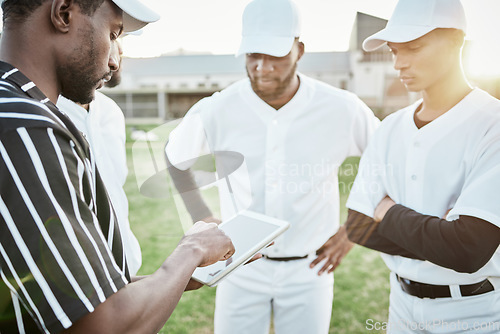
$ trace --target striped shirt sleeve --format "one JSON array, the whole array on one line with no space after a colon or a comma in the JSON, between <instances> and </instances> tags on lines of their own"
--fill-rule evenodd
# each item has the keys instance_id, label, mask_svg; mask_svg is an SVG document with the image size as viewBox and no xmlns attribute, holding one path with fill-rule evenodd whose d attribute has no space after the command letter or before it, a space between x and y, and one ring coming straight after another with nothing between
<instances>
[{"instance_id":1,"label":"striped shirt sleeve","mask_svg":"<svg viewBox=\"0 0 500 334\"><path fill-rule=\"evenodd\" d=\"M60 130L42 127L20 128L3 133L0 138L0 301L12 300L7 307L0 302L0 318L12 318L12 322L22 332L21 327L30 326L21 319L32 319L44 333L57 332L69 327L78 319L91 312L111 295L128 283L123 270L117 265L108 240L108 231L104 233L96 215L97 206L94 185L87 161L78 154L73 142Z\"/></svg>"}]
</instances>

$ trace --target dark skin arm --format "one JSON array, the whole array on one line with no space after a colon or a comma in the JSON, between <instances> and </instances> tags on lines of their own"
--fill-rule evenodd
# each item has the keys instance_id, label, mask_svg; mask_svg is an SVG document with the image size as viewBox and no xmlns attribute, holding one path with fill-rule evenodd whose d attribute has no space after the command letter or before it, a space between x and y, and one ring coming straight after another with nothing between
<instances>
[{"instance_id":1,"label":"dark skin arm","mask_svg":"<svg viewBox=\"0 0 500 334\"><path fill-rule=\"evenodd\" d=\"M347 234L346 228L343 224L339 229L337 233L328 239L326 243L319 248L316 252L317 258L310 264L310 268L313 268L317 265L322 261L326 259L326 261L321 269L317 272L319 276L325 272L330 273L334 271L340 264L342 260L352 248L355 244L349 240Z\"/></svg>"},{"instance_id":2,"label":"dark skin arm","mask_svg":"<svg viewBox=\"0 0 500 334\"><path fill-rule=\"evenodd\" d=\"M199 222L188 231L174 251L154 274L136 279L113 295L95 309L93 313L87 314L62 333L157 333L163 326L170 316L187 286L191 276L196 267L205 266L230 257L234 252L234 248L230 240L216 225Z\"/></svg>"},{"instance_id":3,"label":"dark skin arm","mask_svg":"<svg viewBox=\"0 0 500 334\"><path fill-rule=\"evenodd\" d=\"M201 220L207 222L213 222L209 219L216 219L212 221L220 224L220 220L212 217L212 213L208 206L201 195L201 194L196 183L194 175L190 168L185 170L181 170L173 166L167 155L165 155L169 173L190 215L193 221Z\"/></svg>"}]
</instances>

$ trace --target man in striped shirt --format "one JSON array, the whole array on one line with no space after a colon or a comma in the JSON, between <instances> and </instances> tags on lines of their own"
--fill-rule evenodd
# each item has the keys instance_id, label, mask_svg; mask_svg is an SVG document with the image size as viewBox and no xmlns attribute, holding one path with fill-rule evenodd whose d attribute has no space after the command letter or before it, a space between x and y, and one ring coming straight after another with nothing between
<instances>
[{"instance_id":1,"label":"man in striped shirt","mask_svg":"<svg viewBox=\"0 0 500 334\"><path fill-rule=\"evenodd\" d=\"M97 90L94 99L90 104L79 104L68 99L63 96L59 97L56 105L75 125L82 133L89 144L90 148L114 209L122 236L124 252L127 259L127 266L131 275L136 275L142 263L141 249L138 241L130 227L129 218L129 209L128 200L124 189L124 185L128 174L125 143L126 139L124 114L118 105L111 99ZM121 64L122 54L121 41L117 42L110 55L120 65L118 70L112 74L111 78L104 86L113 87L120 83L122 68Z\"/></svg>"},{"instance_id":2,"label":"man in striped shirt","mask_svg":"<svg viewBox=\"0 0 500 334\"><path fill-rule=\"evenodd\" d=\"M4 0L2 4L4 28L0 48L0 333L56 333L66 331L73 333L156 333L167 320L185 289L193 285L188 283L194 269L229 257L234 251L231 241L213 224L198 223L183 238L174 252L154 274L140 279L129 276L121 238L114 211L87 143L70 120L55 107L59 93L80 103L88 103L93 99L95 90L101 86L119 66L110 55L112 45L121 33L137 29L159 18L137 0Z\"/></svg>"}]
</instances>

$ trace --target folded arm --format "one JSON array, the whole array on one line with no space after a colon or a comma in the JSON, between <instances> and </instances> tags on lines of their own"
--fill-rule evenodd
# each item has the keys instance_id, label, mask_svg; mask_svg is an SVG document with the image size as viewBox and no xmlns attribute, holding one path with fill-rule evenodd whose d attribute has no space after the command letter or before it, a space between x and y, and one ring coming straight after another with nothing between
<instances>
[{"instance_id":1,"label":"folded arm","mask_svg":"<svg viewBox=\"0 0 500 334\"><path fill-rule=\"evenodd\" d=\"M500 228L484 220L469 216L460 216L458 220L450 221L432 216L422 214L401 205L394 205L389 207L382 217L374 219L352 210L349 211L349 216L346 225L349 237L353 241L366 247L389 254L402 256L415 259L426 260L441 266L460 272L471 273L477 271L489 261L497 249L500 242Z\"/></svg>"},{"instance_id":2,"label":"folded arm","mask_svg":"<svg viewBox=\"0 0 500 334\"><path fill-rule=\"evenodd\" d=\"M395 205L387 211L387 213L380 223L379 230L382 235L420 257L436 264L459 272L470 273L475 272L485 265L491 258L500 244L500 228L486 221L476 217L462 215L458 219L451 221L428 215L424 215L401 205Z\"/></svg>"},{"instance_id":3,"label":"folded arm","mask_svg":"<svg viewBox=\"0 0 500 334\"><path fill-rule=\"evenodd\" d=\"M391 240L382 235L379 230L379 224L372 218L354 210L348 210L348 218L345 224L348 237L351 241L371 249L392 255L398 255L415 259L423 260L423 258L419 258L417 255L398 245Z\"/></svg>"}]
</instances>

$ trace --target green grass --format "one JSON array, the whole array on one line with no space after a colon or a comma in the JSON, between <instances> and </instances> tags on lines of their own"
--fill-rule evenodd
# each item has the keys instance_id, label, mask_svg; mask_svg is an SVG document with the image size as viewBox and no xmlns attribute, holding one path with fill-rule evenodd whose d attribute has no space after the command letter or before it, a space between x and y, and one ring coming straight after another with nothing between
<instances>
[{"instance_id":1,"label":"green grass","mask_svg":"<svg viewBox=\"0 0 500 334\"><path fill-rule=\"evenodd\" d=\"M183 229L189 225L190 220L181 203L179 196L170 190L168 178L155 179L153 183L160 190L155 193L153 198L142 195L138 186L156 172L164 170L163 148L169 132L175 127L176 123L164 125L158 128L154 126L140 126L145 130L153 130L160 140L148 144L144 142L133 142L130 138L131 128L127 126L127 148L129 175L125 187L130 203L130 221L132 229L139 240L143 253L143 264L138 274L149 274L155 271L176 246L183 234ZM374 330L369 332L365 326L368 319L381 322L387 320L389 286L388 277L389 271L377 253L355 245L335 273L334 301L330 333L356 334L361 333L381 333ZM204 287L196 291L186 292L169 320L160 333L187 334L198 334L213 333L213 321L215 288ZM349 187L352 183L359 159L351 158L344 163L339 174L341 194L341 221L345 221L346 213L345 204ZM215 188L202 191L213 209L217 205L217 194Z\"/></svg>"}]
</instances>

